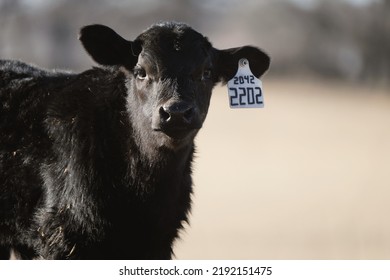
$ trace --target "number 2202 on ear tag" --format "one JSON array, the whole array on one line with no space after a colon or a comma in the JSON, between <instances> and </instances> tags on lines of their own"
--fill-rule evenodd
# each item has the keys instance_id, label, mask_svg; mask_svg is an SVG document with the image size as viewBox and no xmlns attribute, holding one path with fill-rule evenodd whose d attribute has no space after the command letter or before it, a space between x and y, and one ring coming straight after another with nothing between
<instances>
[{"instance_id":1,"label":"number 2202 on ear tag","mask_svg":"<svg viewBox=\"0 0 390 280\"><path fill-rule=\"evenodd\" d=\"M264 106L262 87L262 82L256 77L252 73L249 66L249 61L245 58L241 58L238 63L238 70L235 76L227 82L230 105L231 108L263 108Z\"/></svg>"}]
</instances>

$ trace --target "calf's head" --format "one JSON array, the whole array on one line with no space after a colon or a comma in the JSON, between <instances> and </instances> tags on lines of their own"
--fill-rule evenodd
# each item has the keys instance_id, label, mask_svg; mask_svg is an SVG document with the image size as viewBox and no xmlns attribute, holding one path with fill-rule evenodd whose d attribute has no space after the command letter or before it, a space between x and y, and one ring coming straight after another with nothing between
<instances>
[{"instance_id":1,"label":"calf's head","mask_svg":"<svg viewBox=\"0 0 390 280\"><path fill-rule=\"evenodd\" d=\"M185 24L168 22L154 25L141 34L133 41L129 41L123 38L110 28L102 25L92 25L81 28L80 39L85 49L98 64L109 66L118 66L127 75L128 105L133 124L140 140L146 142L149 147L174 149L179 149L192 141L206 118L212 90L215 84L219 82L225 83L235 75L238 65L238 61L242 58L248 58L253 75L259 77L268 69L270 61L269 57L259 49L250 46L221 50L215 49L205 37Z\"/></svg>"}]
</instances>

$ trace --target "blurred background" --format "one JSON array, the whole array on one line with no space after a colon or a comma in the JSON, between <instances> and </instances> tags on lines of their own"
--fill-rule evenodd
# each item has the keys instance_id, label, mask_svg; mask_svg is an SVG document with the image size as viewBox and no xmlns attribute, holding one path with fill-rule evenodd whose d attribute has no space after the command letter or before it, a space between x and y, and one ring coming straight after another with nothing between
<instances>
[{"instance_id":1,"label":"blurred background","mask_svg":"<svg viewBox=\"0 0 390 280\"><path fill-rule=\"evenodd\" d=\"M185 0L0 0L0 58L23 60L47 68L57 68L83 71L94 65L77 40L78 31L82 25L97 23L109 25L125 38L132 39L153 23L165 20L185 21L209 38L216 48L227 48L250 44L264 49L272 58L271 68L263 78L265 109L229 109L226 87L219 86L215 89L208 118L197 139L198 150L194 170L194 202L190 222L175 245L176 259L390 259L390 117L390 0Z\"/></svg>"}]
</instances>

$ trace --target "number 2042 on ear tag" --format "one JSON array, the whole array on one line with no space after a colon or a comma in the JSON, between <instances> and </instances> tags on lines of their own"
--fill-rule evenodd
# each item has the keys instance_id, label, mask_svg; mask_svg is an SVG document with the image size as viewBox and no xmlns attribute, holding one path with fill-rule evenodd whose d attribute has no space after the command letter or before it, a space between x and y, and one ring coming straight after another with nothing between
<instances>
[{"instance_id":1,"label":"number 2042 on ear tag","mask_svg":"<svg viewBox=\"0 0 390 280\"><path fill-rule=\"evenodd\" d=\"M227 83L230 105L231 108L263 108L264 106L262 83L258 78L253 75L251 71L249 65L249 61L245 58L241 58L238 63L238 70L234 77Z\"/></svg>"}]
</instances>

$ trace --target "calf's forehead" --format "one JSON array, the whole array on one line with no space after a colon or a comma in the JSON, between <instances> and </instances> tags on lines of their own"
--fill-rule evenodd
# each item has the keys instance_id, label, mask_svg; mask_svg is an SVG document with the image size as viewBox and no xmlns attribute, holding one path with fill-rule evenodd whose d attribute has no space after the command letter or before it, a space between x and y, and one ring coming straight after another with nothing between
<instances>
[{"instance_id":1,"label":"calf's forehead","mask_svg":"<svg viewBox=\"0 0 390 280\"><path fill-rule=\"evenodd\" d=\"M175 72L191 71L196 68L203 66L206 63L211 63L212 46L204 36L185 25L174 25L172 26L155 26L142 33L136 40L140 42L142 49L141 56L144 61L150 64L155 64L155 67L161 70Z\"/></svg>"}]
</instances>

